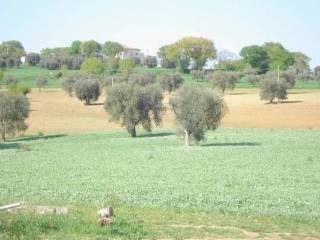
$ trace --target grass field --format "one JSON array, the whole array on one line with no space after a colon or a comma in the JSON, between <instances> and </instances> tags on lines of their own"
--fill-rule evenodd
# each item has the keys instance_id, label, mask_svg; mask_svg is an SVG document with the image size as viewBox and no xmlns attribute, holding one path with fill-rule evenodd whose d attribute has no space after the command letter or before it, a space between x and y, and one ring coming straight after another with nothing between
<instances>
[{"instance_id":1,"label":"grass field","mask_svg":"<svg viewBox=\"0 0 320 240\"><path fill-rule=\"evenodd\" d=\"M0 202L25 201L36 204L71 204L75 206L89 206L84 209L80 207L66 221L76 225L81 223L72 221L72 216L82 213L80 219L94 214L96 208L106 203L113 203L119 211L117 218L121 221L135 222L128 230L128 234L138 230L138 234L145 232L149 237L155 234L159 237L198 236L197 226L203 225L203 236L214 236L219 233L237 238L247 238L249 233L245 233L243 228L255 232L279 231L320 237L320 175L319 148L320 130L288 130L224 128L209 134L205 143L186 149L178 138L170 131L159 131L150 135L142 132L138 138L130 139L125 131L91 134L61 135L29 137L0 144ZM238 228L221 229L221 224ZM134 231L131 227L140 227Z\"/></svg>"},{"instance_id":2,"label":"grass field","mask_svg":"<svg viewBox=\"0 0 320 240\"><path fill-rule=\"evenodd\" d=\"M41 68L38 66L31 66L23 64L18 68L9 68L5 71L5 75L10 75L19 79L22 84L31 87L36 87L36 78L41 75L42 76L47 76L49 79L47 87L60 87L60 80L53 77L56 73L61 70L49 70ZM308 80L310 81L304 81L298 80L295 85L295 89L320 89L320 81ZM171 69L154 68L138 67L133 71L140 73L171 73L176 71ZM204 86L208 86L207 82L199 81L195 81L190 74L182 74L184 79L187 84L196 84ZM255 88L257 87L252 85L243 79L236 83L236 88ZM80 71L78 70L67 70L67 74L74 74Z\"/></svg>"}]
</instances>

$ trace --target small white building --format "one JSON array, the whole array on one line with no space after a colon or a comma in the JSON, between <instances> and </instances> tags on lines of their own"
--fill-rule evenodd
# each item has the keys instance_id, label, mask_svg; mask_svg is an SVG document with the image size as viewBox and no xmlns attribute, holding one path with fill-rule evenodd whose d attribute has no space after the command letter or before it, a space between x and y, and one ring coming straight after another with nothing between
<instances>
[{"instance_id":1,"label":"small white building","mask_svg":"<svg viewBox=\"0 0 320 240\"><path fill-rule=\"evenodd\" d=\"M136 58L143 59L144 55L140 49L134 48L124 47L124 50L120 52L117 56L118 57L121 59Z\"/></svg>"}]
</instances>

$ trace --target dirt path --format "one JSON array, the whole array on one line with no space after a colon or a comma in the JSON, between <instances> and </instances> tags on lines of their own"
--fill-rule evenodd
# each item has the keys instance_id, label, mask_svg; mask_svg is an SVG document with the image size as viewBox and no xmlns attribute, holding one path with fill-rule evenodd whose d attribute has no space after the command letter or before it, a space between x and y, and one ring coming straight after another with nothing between
<instances>
[{"instance_id":1,"label":"dirt path","mask_svg":"<svg viewBox=\"0 0 320 240\"><path fill-rule=\"evenodd\" d=\"M290 94L287 102L279 104L265 104L260 101L257 90L243 89L226 92L225 99L229 108L229 112L222 122L222 127L285 128L320 128L320 90L294 91ZM120 124L108 122L108 116L103 107L103 102L106 96L101 97L98 102L90 106L85 106L75 98L68 97L64 92L59 89L49 89L43 92L39 92L34 88L32 92L29 96L32 111L27 122L29 126L26 134L34 134L39 132L48 133L62 133L85 132L104 131L121 129ZM174 115L169 109L163 119L163 128L174 128ZM168 96L164 101L168 102Z\"/></svg>"}]
</instances>

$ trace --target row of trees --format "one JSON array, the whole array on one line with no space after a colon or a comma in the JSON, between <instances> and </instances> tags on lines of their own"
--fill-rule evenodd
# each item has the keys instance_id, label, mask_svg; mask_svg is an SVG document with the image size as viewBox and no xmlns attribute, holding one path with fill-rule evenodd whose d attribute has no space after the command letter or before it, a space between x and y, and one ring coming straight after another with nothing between
<instances>
[{"instance_id":1,"label":"row of trees","mask_svg":"<svg viewBox=\"0 0 320 240\"><path fill-rule=\"evenodd\" d=\"M88 105L99 98L103 86L108 86L107 91L107 98L104 104L105 110L109 113L110 121L120 122L132 137L136 137L136 129L138 125L150 132L153 124L157 126L161 125L163 113L166 111L163 102L163 91L167 91L170 93L179 89L176 96L171 98L170 105L175 113L177 123L180 127L179 131L184 135L186 145L190 145L191 138L199 141L204 139L204 135L206 130L217 128L226 110L226 106L221 95L214 93L210 90L193 86L181 88L184 79L179 74L166 74L157 76L153 74L126 74L113 76L112 83L110 85L110 77L105 78L101 76L93 75L74 75L66 77L62 84L62 88L70 95L74 94L78 99Z\"/></svg>"}]
</instances>

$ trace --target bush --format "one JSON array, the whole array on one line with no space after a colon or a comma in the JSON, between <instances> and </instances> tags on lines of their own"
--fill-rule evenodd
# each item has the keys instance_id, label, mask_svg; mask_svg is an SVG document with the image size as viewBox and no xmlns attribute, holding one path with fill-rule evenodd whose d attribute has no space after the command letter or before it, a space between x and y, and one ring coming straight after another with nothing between
<instances>
[{"instance_id":1,"label":"bush","mask_svg":"<svg viewBox=\"0 0 320 240\"><path fill-rule=\"evenodd\" d=\"M4 78L4 72L1 68L0 70L0 84L1 86L3 82L2 82Z\"/></svg>"},{"instance_id":2,"label":"bush","mask_svg":"<svg viewBox=\"0 0 320 240\"><path fill-rule=\"evenodd\" d=\"M154 56L148 56L145 58L144 65L147 66L149 68L153 68L157 67L157 58Z\"/></svg>"},{"instance_id":3,"label":"bush","mask_svg":"<svg viewBox=\"0 0 320 240\"><path fill-rule=\"evenodd\" d=\"M0 67L1 69L5 69L7 67L6 62L7 61L3 58L0 58Z\"/></svg>"},{"instance_id":4,"label":"bush","mask_svg":"<svg viewBox=\"0 0 320 240\"><path fill-rule=\"evenodd\" d=\"M219 94L214 93L213 94L211 90L193 86L184 86L177 94L177 96L171 99L170 104L172 107L176 117L176 121L179 127L180 126L182 131L180 131L184 136L186 146L190 146L190 137L194 138L196 141L200 141L204 139L206 130L215 130L219 125L226 112L227 108L223 99Z\"/></svg>"},{"instance_id":5,"label":"bush","mask_svg":"<svg viewBox=\"0 0 320 240\"><path fill-rule=\"evenodd\" d=\"M34 66L39 64L40 62L40 54L36 53L28 53L26 57L26 61L29 65Z\"/></svg>"},{"instance_id":6,"label":"bush","mask_svg":"<svg viewBox=\"0 0 320 240\"><path fill-rule=\"evenodd\" d=\"M156 81L156 75L154 74L148 73L144 73L146 74L131 74L127 76L125 74L123 77L124 82L127 78L127 82L134 84L136 84L142 86L150 85L155 83Z\"/></svg>"},{"instance_id":7,"label":"bush","mask_svg":"<svg viewBox=\"0 0 320 240\"><path fill-rule=\"evenodd\" d=\"M178 74L162 74L164 75L159 75L160 84L161 88L165 91L167 91L170 93L180 88L183 83L184 79Z\"/></svg>"},{"instance_id":8,"label":"bush","mask_svg":"<svg viewBox=\"0 0 320 240\"><path fill-rule=\"evenodd\" d=\"M287 90L293 87L295 83L295 77L293 74L286 72L281 72L279 76L280 76L279 81L278 78L278 73L276 72L267 72L263 77L260 82L260 96L261 100L266 100L270 102L268 103L272 103L277 97L278 101L281 100L287 99Z\"/></svg>"},{"instance_id":9,"label":"bush","mask_svg":"<svg viewBox=\"0 0 320 240\"><path fill-rule=\"evenodd\" d=\"M171 69L176 68L176 60L172 60L164 58L162 58L161 61L161 67L164 68Z\"/></svg>"},{"instance_id":10,"label":"bush","mask_svg":"<svg viewBox=\"0 0 320 240\"><path fill-rule=\"evenodd\" d=\"M121 73L128 73L136 67L136 65L132 59L121 59L119 62L119 69Z\"/></svg>"},{"instance_id":11,"label":"bush","mask_svg":"<svg viewBox=\"0 0 320 240\"><path fill-rule=\"evenodd\" d=\"M81 65L81 71L82 71L88 74L101 74L105 71L105 67L102 61L97 58L87 58Z\"/></svg>"},{"instance_id":12,"label":"bush","mask_svg":"<svg viewBox=\"0 0 320 240\"><path fill-rule=\"evenodd\" d=\"M44 86L48 84L48 80L47 78L43 76L39 76L36 81L36 84L40 92L41 90Z\"/></svg>"},{"instance_id":13,"label":"bush","mask_svg":"<svg viewBox=\"0 0 320 240\"><path fill-rule=\"evenodd\" d=\"M235 72L220 71L216 71L208 76L209 83L213 88L217 88L221 90L224 94L226 88L229 88L234 89L235 85L235 84L239 79L239 74Z\"/></svg>"},{"instance_id":14,"label":"bush","mask_svg":"<svg viewBox=\"0 0 320 240\"><path fill-rule=\"evenodd\" d=\"M162 114L164 110L162 103L163 96L162 95L161 90L158 86L154 84L150 84L142 86L137 84L131 83L123 83L116 85L108 91L107 98L104 105L106 111L109 113L111 121L120 121L122 126L126 128L131 137L136 137L136 126L141 125L145 130L150 132L152 128L152 120L156 126L160 125L162 118Z\"/></svg>"},{"instance_id":15,"label":"bush","mask_svg":"<svg viewBox=\"0 0 320 240\"><path fill-rule=\"evenodd\" d=\"M77 74L73 75L64 77L61 86L62 84L62 89L70 96L72 96L74 85L78 79L80 79L81 76Z\"/></svg>"},{"instance_id":16,"label":"bush","mask_svg":"<svg viewBox=\"0 0 320 240\"><path fill-rule=\"evenodd\" d=\"M3 140L5 141L7 136L14 136L17 132L26 130L27 126L24 121L29 115L29 111L30 105L27 98L22 95L12 95L0 92L0 133Z\"/></svg>"},{"instance_id":17,"label":"bush","mask_svg":"<svg viewBox=\"0 0 320 240\"><path fill-rule=\"evenodd\" d=\"M249 75L245 75L244 78L247 82L254 86L256 86L260 81L260 76L256 74L247 74Z\"/></svg>"},{"instance_id":18,"label":"bush","mask_svg":"<svg viewBox=\"0 0 320 240\"><path fill-rule=\"evenodd\" d=\"M97 101L101 93L101 87L99 81L95 78L91 76L82 76L81 78L77 80L74 84L74 91L76 96L80 101L84 101L86 105L90 105L92 101Z\"/></svg>"},{"instance_id":19,"label":"bush","mask_svg":"<svg viewBox=\"0 0 320 240\"><path fill-rule=\"evenodd\" d=\"M106 60L106 69L112 74L116 73L118 68L119 68L119 58L109 57Z\"/></svg>"},{"instance_id":20,"label":"bush","mask_svg":"<svg viewBox=\"0 0 320 240\"><path fill-rule=\"evenodd\" d=\"M64 74L60 71L56 73L54 77L57 79L60 79L63 75Z\"/></svg>"},{"instance_id":21,"label":"bush","mask_svg":"<svg viewBox=\"0 0 320 240\"><path fill-rule=\"evenodd\" d=\"M26 86L21 85L17 83L12 83L7 86L7 90L9 93L16 94L21 94L26 95L30 93L31 92L31 88Z\"/></svg>"}]
</instances>

